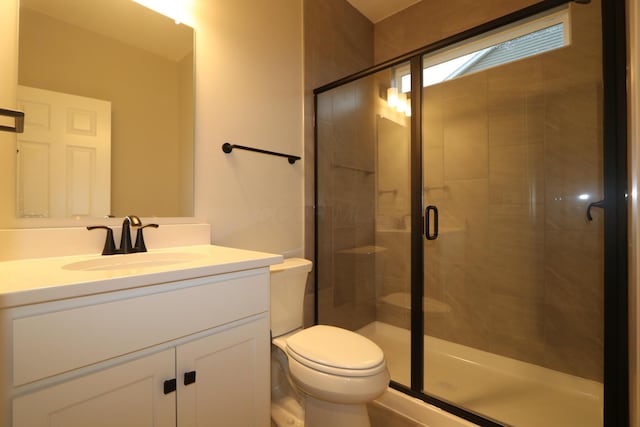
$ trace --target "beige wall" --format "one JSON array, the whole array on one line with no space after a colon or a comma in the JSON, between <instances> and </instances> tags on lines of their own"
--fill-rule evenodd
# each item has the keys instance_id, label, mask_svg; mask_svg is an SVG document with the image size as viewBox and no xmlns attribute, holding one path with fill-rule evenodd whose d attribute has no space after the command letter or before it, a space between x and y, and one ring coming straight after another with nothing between
<instances>
[{"instance_id":1,"label":"beige wall","mask_svg":"<svg viewBox=\"0 0 640 427\"><path fill-rule=\"evenodd\" d=\"M20 20L19 84L110 101L112 106L112 214L122 216L134 213L141 216L183 216L192 212L192 204L186 208L181 207L181 164L176 160L180 158L181 145L192 145L193 139L181 140L179 99L181 90L185 88L191 93L191 87L179 85L180 64L87 30L50 18L45 15L22 8ZM192 187L188 187L187 194L192 193Z\"/></svg>"},{"instance_id":2,"label":"beige wall","mask_svg":"<svg viewBox=\"0 0 640 427\"><path fill-rule=\"evenodd\" d=\"M196 56L196 178L195 211L197 217L211 224L213 243L231 246L301 256L303 252L303 184L305 169L314 163L303 151L303 65L302 2L293 0L256 1L252 0L197 0L195 4ZM222 153L221 146L227 142L302 156L302 160L290 165L286 159L237 150L229 154Z\"/></svg>"}]
</instances>

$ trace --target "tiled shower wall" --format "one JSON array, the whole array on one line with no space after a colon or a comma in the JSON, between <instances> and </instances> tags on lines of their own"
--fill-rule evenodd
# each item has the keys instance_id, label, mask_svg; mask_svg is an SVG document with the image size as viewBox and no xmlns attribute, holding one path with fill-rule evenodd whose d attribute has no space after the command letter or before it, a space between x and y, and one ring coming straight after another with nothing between
<instances>
[{"instance_id":1,"label":"tiled shower wall","mask_svg":"<svg viewBox=\"0 0 640 427\"><path fill-rule=\"evenodd\" d=\"M316 120L318 139L323 145L317 158L318 175L323 181L318 190L318 234L321 238L318 243L317 263L320 267L318 279L319 322L355 330L375 320L375 249L374 245L376 188L375 177L376 127L375 115L376 85L373 77L367 77L320 95Z\"/></svg>"},{"instance_id":2,"label":"tiled shower wall","mask_svg":"<svg viewBox=\"0 0 640 427\"><path fill-rule=\"evenodd\" d=\"M304 110L305 170L305 257L316 262L314 230L315 177L314 170L315 144L313 123L314 111L313 89L329 83L345 76L369 67L373 65L373 24L357 11L345 0L304 0L304 6L305 106ZM305 302L305 325L313 325L314 313L314 278L312 273L308 281ZM330 282L323 286L332 286Z\"/></svg>"}]
</instances>

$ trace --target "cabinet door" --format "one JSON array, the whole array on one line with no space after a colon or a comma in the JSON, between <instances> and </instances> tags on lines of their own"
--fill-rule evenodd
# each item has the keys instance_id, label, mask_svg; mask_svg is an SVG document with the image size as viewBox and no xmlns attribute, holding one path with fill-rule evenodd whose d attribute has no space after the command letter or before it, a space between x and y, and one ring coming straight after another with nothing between
<instances>
[{"instance_id":1,"label":"cabinet door","mask_svg":"<svg viewBox=\"0 0 640 427\"><path fill-rule=\"evenodd\" d=\"M168 349L151 355L58 384L17 398L13 400L13 427L166 427L175 426L175 393L164 394L163 385L165 380L175 378L175 349Z\"/></svg>"},{"instance_id":2,"label":"cabinet door","mask_svg":"<svg viewBox=\"0 0 640 427\"><path fill-rule=\"evenodd\" d=\"M224 426L229 427L270 427L270 340L268 315L256 320L203 338L177 347L178 411L178 427ZM195 371L195 382L185 385L185 374L192 379Z\"/></svg>"}]
</instances>

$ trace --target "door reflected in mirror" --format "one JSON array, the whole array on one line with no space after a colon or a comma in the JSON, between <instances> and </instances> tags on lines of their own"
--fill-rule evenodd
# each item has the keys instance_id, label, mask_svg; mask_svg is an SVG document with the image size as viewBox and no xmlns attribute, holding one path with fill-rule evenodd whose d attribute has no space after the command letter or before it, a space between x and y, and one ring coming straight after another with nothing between
<instances>
[{"instance_id":1,"label":"door reflected in mirror","mask_svg":"<svg viewBox=\"0 0 640 427\"><path fill-rule=\"evenodd\" d=\"M194 34L192 29L128 0L22 0L20 10L18 106L26 110L25 133L18 138L16 216L21 217L63 218L102 217L106 215L123 216L133 212L140 216L157 217L193 217ZM111 106L110 117L105 119L88 106L56 106L46 97L54 94L54 98L88 99ZM95 143L85 137L93 135L108 135L110 141Z\"/></svg>"}]
</instances>

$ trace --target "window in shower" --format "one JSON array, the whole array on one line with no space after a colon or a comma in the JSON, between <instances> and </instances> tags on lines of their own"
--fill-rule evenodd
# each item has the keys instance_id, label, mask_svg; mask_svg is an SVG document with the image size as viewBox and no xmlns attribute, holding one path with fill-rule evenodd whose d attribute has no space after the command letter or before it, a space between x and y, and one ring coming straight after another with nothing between
<instances>
[{"instance_id":1,"label":"window in shower","mask_svg":"<svg viewBox=\"0 0 640 427\"><path fill-rule=\"evenodd\" d=\"M555 12L534 20L469 41L455 48L450 48L443 52L438 52L424 59L423 78L423 87L502 65L570 45L571 41L568 8L563 8ZM395 78L392 85L398 88L398 93L411 93L411 81L409 65L395 68Z\"/></svg>"}]
</instances>

